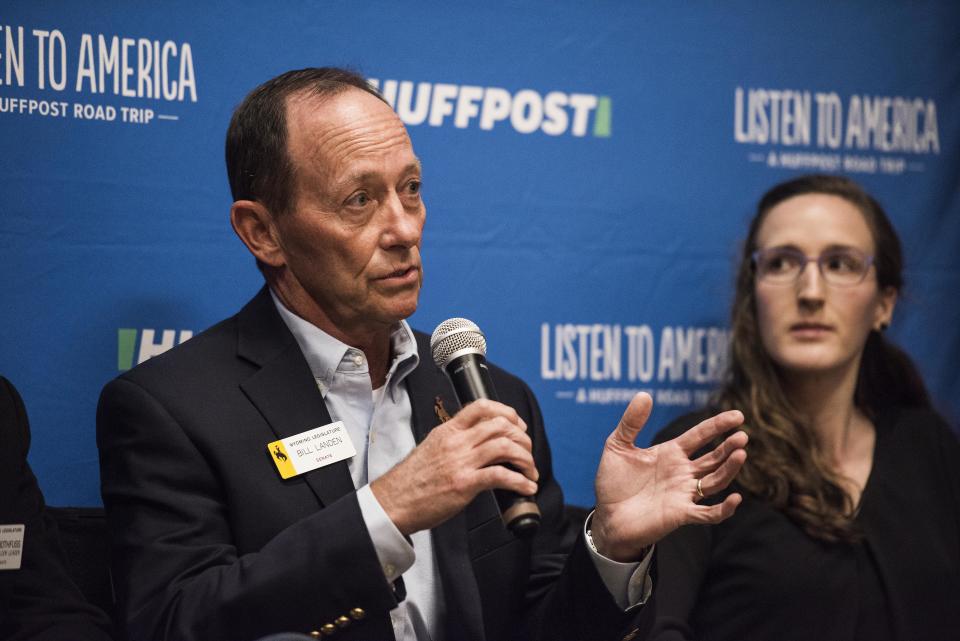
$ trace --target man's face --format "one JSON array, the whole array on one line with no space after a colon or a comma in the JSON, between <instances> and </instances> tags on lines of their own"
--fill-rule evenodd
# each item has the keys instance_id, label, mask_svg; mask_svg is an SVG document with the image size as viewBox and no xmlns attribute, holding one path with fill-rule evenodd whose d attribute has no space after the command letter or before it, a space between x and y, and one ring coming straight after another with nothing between
<instances>
[{"instance_id":1,"label":"man's face","mask_svg":"<svg viewBox=\"0 0 960 641\"><path fill-rule=\"evenodd\" d=\"M294 166L295 186L291 210L275 217L275 231L285 263L284 285L296 299L310 298L320 316L319 323L347 335L385 328L414 313L423 276L419 251L426 210L420 195L421 169L404 126L389 106L366 92L352 88L330 98L293 95L287 102L288 154Z\"/></svg>"}]
</instances>

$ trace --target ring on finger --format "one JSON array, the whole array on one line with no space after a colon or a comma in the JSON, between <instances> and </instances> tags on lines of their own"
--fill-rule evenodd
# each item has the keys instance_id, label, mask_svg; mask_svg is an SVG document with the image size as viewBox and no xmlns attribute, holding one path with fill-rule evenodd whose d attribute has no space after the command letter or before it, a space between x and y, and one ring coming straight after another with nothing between
<instances>
[{"instance_id":1,"label":"ring on finger","mask_svg":"<svg viewBox=\"0 0 960 641\"><path fill-rule=\"evenodd\" d=\"M697 480L696 492L700 499L705 498L705 496L702 489L702 478Z\"/></svg>"}]
</instances>

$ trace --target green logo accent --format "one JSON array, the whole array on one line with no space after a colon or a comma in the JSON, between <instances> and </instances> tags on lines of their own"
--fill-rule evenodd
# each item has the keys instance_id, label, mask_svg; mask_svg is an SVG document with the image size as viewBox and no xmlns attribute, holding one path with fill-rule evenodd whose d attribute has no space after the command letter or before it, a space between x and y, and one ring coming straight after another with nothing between
<instances>
[{"instance_id":1,"label":"green logo accent","mask_svg":"<svg viewBox=\"0 0 960 641\"><path fill-rule=\"evenodd\" d=\"M612 126L612 102L610 98L602 95L598 100L594 124L593 133L594 137L610 137Z\"/></svg>"},{"instance_id":2,"label":"green logo accent","mask_svg":"<svg viewBox=\"0 0 960 641\"><path fill-rule=\"evenodd\" d=\"M132 367L137 335L137 329L132 329L122 328L118 330L118 370L129 370Z\"/></svg>"}]
</instances>

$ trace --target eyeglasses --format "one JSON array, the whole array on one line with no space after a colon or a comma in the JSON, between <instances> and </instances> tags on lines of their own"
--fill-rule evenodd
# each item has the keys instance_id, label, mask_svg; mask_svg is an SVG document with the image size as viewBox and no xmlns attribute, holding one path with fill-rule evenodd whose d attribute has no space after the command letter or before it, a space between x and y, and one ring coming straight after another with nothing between
<instances>
[{"instance_id":1,"label":"eyeglasses","mask_svg":"<svg viewBox=\"0 0 960 641\"><path fill-rule=\"evenodd\" d=\"M808 262L816 262L821 275L827 284L837 286L852 286L861 283L865 278L875 258L855 248L840 248L826 250L818 256L808 257L797 249L782 247L756 250L752 255L752 263L757 279L766 283L788 285L795 283L803 272Z\"/></svg>"}]
</instances>

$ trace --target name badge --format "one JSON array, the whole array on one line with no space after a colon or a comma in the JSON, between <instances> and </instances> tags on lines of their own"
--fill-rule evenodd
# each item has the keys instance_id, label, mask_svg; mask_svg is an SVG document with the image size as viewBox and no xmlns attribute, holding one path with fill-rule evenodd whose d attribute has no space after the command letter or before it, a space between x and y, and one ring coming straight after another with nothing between
<instances>
[{"instance_id":1,"label":"name badge","mask_svg":"<svg viewBox=\"0 0 960 641\"><path fill-rule=\"evenodd\" d=\"M6 525L0 525L0 571L7 570L17 570L21 568L22 549L25 527L23 524L8 524Z\"/></svg>"},{"instance_id":2,"label":"name badge","mask_svg":"<svg viewBox=\"0 0 960 641\"><path fill-rule=\"evenodd\" d=\"M342 421L338 421L290 437L269 443L267 447L274 462L282 478L287 479L354 456L356 451Z\"/></svg>"}]
</instances>

